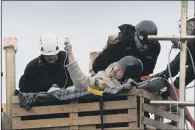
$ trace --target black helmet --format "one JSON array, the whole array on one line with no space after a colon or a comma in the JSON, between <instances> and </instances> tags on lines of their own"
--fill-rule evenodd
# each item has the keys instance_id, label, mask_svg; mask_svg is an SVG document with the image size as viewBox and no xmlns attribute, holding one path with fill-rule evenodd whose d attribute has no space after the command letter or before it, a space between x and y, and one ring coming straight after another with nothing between
<instances>
[{"instance_id":1,"label":"black helmet","mask_svg":"<svg viewBox=\"0 0 195 130\"><path fill-rule=\"evenodd\" d=\"M130 78L134 79L136 78L140 78L143 70L143 65L141 61L142 60L140 60L137 58L133 56L127 56L123 57L123 58L118 61L120 62L118 62L121 67L125 70L124 78Z\"/></svg>"},{"instance_id":2,"label":"black helmet","mask_svg":"<svg viewBox=\"0 0 195 130\"><path fill-rule=\"evenodd\" d=\"M135 30L136 28L136 33L139 39L139 40L143 40L144 35L145 36L152 35L157 35L158 30L156 24L152 21L148 20L144 20L140 22L136 25Z\"/></svg>"}]
</instances>

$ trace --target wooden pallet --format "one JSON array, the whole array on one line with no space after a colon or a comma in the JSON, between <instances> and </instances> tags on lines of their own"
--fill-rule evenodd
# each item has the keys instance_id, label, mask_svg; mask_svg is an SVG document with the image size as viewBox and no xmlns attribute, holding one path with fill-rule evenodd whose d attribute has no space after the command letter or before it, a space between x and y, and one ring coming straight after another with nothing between
<instances>
[{"instance_id":1,"label":"wooden pallet","mask_svg":"<svg viewBox=\"0 0 195 130\"><path fill-rule=\"evenodd\" d=\"M9 117L5 112L1 112L1 121L2 125L1 123L1 129L4 130L10 130L11 128L11 121Z\"/></svg>"},{"instance_id":2,"label":"wooden pallet","mask_svg":"<svg viewBox=\"0 0 195 130\"><path fill-rule=\"evenodd\" d=\"M166 107L158 106L151 105L149 102L151 101L149 100L158 100L162 99L160 97L153 94L149 92L141 90L139 95L140 95L140 114L140 119L141 117L140 123L140 127L144 128L142 127L145 125L152 127L159 130L160 129L164 130L171 129L179 129L177 128L178 118L178 114L175 114L171 113L169 109L167 110L166 110L167 108ZM150 115L150 118L144 116L144 112L149 112L147 113L153 114L153 118L152 119ZM169 123L165 122L165 119L169 120L173 123Z\"/></svg>"},{"instance_id":3,"label":"wooden pallet","mask_svg":"<svg viewBox=\"0 0 195 130\"><path fill-rule=\"evenodd\" d=\"M20 107L18 98L15 96L13 100L13 105L12 114L13 118L12 125L12 129L16 130L16 129L53 130L101 130L100 125L101 124L99 102L97 98L83 99L76 100L69 103L60 105L40 106L34 106L31 110L27 111L23 108ZM150 126L161 129L166 127L169 128L173 128L175 127L156 120L153 120L144 116L144 111L152 113L158 116L164 117L173 120L177 122L177 116L169 113L159 108L149 105L145 103L149 99L154 99L156 100L160 98L155 95L143 90L138 90L135 88L133 88L129 95L122 95L111 97L104 97L104 130L118 130L143 129L144 125ZM171 115L173 117L168 117Z\"/></svg>"}]
</instances>

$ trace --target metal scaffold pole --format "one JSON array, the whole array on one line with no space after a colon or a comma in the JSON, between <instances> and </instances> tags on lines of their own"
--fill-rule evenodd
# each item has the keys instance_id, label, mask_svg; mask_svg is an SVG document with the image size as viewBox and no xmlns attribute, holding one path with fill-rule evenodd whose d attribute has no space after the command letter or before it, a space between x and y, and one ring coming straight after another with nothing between
<instances>
[{"instance_id":1,"label":"metal scaffold pole","mask_svg":"<svg viewBox=\"0 0 195 130\"><path fill-rule=\"evenodd\" d=\"M157 105L170 106L170 104L174 105L183 106L181 107L190 106L195 106L195 102L193 101L185 101L181 102L177 101L163 101L153 100L149 102L152 103L150 104Z\"/></svg>"},{"instance_id":2,"label":"metal scaffold pole","mask_svg":"<svg viewBox=\"0 0 195 130\"><path fill-rule=\"evenodd\" d=\"M180 36L174 36L176 35L168 36L154 36L152 35L148 36L148 39L151 40L165 40L180 39L181 43L180 50L180 65L179 90L178 101L174 102L174 103L171 101L172 102L158 101L150 101L151 104L157 104L155 105L165 106L169 104L178 104L176 105L180 106L179 111L179 119L178 128L181 129L185 129L185 111L184 107L187 106L193 106L195 105L194 102L189 102L185 101L185 86L186 68L186 60L187 44L187 40L192 39L194 39L194 36L187 36L186 31L187 20L188 8L188 1L181 1L181 32Z\"/></svg>"},{"instance_id":3,"label":"metal scaffold pole","mask_svg":"<svg viewBox=\"0 0 195 130\"><path fill-rule=\"evenodd\" d=\"M153 40L170 40L174 39L187 40L195 39L195 36L189 35L191 36L186 36L188 35L184 36L172 35L157 35L159 36L154 35L150 35L149 34L148 39Z\"/></svg>"},{"instance_id":4,"label":"metal scaffold pole","mask_svg":"<svg viewBox=\"0 0 195 130\"><path fill-rule=\"evenodd\" d=\"M179 88L180 92L179 90L179 101L181 102L185 101L185 84L186 68L186 55L187 41L182 40L181 44L180 59L180 67ZM183 1L185 0L181 1L181 36L186 36L186 29L187 17L188 11L187 13L188 7L188 1ZM185 119L184 107L180 107L179 110L179 123L178 125L180 129L185 129L185 122L184 117Z\"/></svg>"}]
</instances>

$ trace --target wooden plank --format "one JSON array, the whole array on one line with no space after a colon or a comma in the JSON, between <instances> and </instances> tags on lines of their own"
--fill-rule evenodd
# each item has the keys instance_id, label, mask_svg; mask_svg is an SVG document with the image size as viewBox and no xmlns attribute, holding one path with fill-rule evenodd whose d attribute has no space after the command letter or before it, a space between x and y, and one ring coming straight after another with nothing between
<instances>
[{"instance_id":1,"label":"wooden plank","mask_svg":"<svg viewBox=\"0 0 195 130\"><path fill-rule=\"evenodd\" d=\"M140 96L140 104L139 102L140 106L140 111L139 109L140 114L139 117L140 115L139 119L141 120L139 120L140 124L139 122L140 126L138 126L142 129L144 129L143 120L144 116L144 112L142 111L144 102L144 98Z\"/></svg>"},{"instance_id":2,"label":"wooden plank","mask_svg":"<svg viewBox=\"0 0 195 130\"><path fill-rule=\"evenodd\" d=\"M155 129L157 128L153 127L146 125L146 126L145 130L157 130Z\"/></svg>"},{"instance_id":3,"label":"wooden plank","mask_svg":"<svg viewBox=\"0 0 195 130\"><path fill-rule=\"evenodd\" d=\"M20 103L18 96L13 96L12 102L14 103L12 104L16 104Z\"/></svg>"},{"instance_id":4,"label":"wooden plank","mask_svg":"<svg viewBox=\"0 0 195 130\"><path fill-rule=\"evenodd\" d=\"M130 97L130 95L133 96L137 96L137 95L139 91L136 87L137 86L133 86L131 90L128 94Z\"/></svg>"},{"instance_id":5,"label":"wooden plank","mask_svg":"<svg viewBox=\"0 0 195 130\"><path fill-rule=\"evenodd\" d=\"M78 117L78 113L70 113L70 117L73 121L74 120ZM78 125L72 125L74 126L70 126L70 130L78 130L79 129Z\"/></svg>"},{"instance_id":6,"label":"wooden plank","mask_svg":"<svg viewBox=\"0 0 195 130\"><path fill-rule=\"evenodd\" d=\"M20 122L21 121L21 117L15 117L14 120ZM13 118L12 121L12 129L14 129L13 126Z\"/></svg>"},{"instance_id":7,"label":"wooden plank","mask_svg":"<svg viewBox=\"0 0 195 130\"><path fill-rule=\"evenodd\" d=\"M156 95L156 94L150 92L142 89L141 89L138 91L138 95L148 99L155 100L161 100L161 97Z\"/></svg>"},{"instance_id":8,"label":"wooden plank","mask_svg":"<svg viewBox=\"0 0 195 130\"><path fill-rule=\"evenodd\" d=\"M128 127L116 127L114 128L104 128L104 130L135 130L135 129L131 129ZM101 130L101 128L97 128L99 129L95 129L97 130ZM137 130L138 129L136 129L136 130Z\"/></svg>"},{"instance_id":9,"label":"wooden plank","mask_svg":"<svg viewBox=\"0 0 195 130\"><path fill-rule=\"evenodd\" d=\"M128 115L134 117L134 120L137 121L137 110L135 109L128 109ZM132 123L131 121L130 123Z\"/></svg>"},{"instance_id":10,"label":"wooden plank","mask_svg":"<svg viewBox=\"0 0 195 130\"><path fill-rule=\"evenodd\" d=\"M179 129L177 127L169 125L169 124L164 123L150 119L151 118L144 117L143 123L150 126L160 129Z\"/></svg>"},{"instance_id":11,"label":"wooden plank","mask_svg":"<svg viewBox=\"0 0 195 130\"><path fill-rule=\"evenodd\" d=\"M79 128L78 126L79 130L96 130L96 126L94 125L88 125L84 126L79 126Z\"/></svg>"},{"instance_id":12,"label":"wooden plank","mask_svg":"<svg viewBox=\"0 0 195 130\"><path fill-rule=\"evenodd\" d=\"M14 108L21 108L21 105L19 104L13 104L12 106L12 110Z\"/></svg>"},{"instance_id":13,"label":"wooden plank","mask_svg":"<svg viewBox=\"0 0 195 130\"><path fill-rule=\"evenodd\" d=\"M70 119L72 118L60 118L50 119L32 120L21 121L15 120L13 118L13 128L16 129L36 128L40 128L55 127L65 126L78 125L84 125L101 124L99 114L98 116L94 116L78 117L77 119L73 120ZM136 117L130 116L127 114L116 114L114 115L104 115L104 123L111 123L128 122L132 122L136 121L135 118Z\"/></svg>"},{"instance_id":14,"label":"wooden plank","mask_svg":"<svg viewBox=\"0 0 195 130\"><path fill-rule=\"evenodd\" d=\"M128 109L128 115L131 116L133 115L135 118L136 121L137 119L137 108L135 109ZM137 104L137 97L135 96L128 96L129 103L130 102L133 104ZM132 122L128 124L129 128L130 130L130 128L133 129L134 127L134 129L138 127L137 124L137 120L136 122Z\"/></svg>"},{"instance_id":15,"label":"wooden plank","mask_svg":"<svg viewBox=\"0 0 195 130\"><path fill-rule=\"evenodd\" d=\"M93 103L86 103L72 104L56 105L48 106L44 106L32 107L32 109L28 110L28 111L23 108L13 108L12 112L12 116L15 117L19 116L34 115L52 114L59 113L64 113L77 112L81 112L92 111L99 110L99 102L95 102ZM127 100L122 100L124 101L110 101L104 102L104 110L124 109L135 108L136 108L136 104L132 103Z\"/></svg>"},{"instance_id":16,"label":"wooden plank","mask_svg":"<svg viewBox=\"0 0 195 130\"><path fill-rule=\"evenodd\" d=\"M128 124L130 126L127 128L132 129L137 129L137 125L138 125L137 121L133 122L132 122Z\"/></svg>"},{"instance_id":17,"label":"wooden plank","mask_svg":"<svg viewBox=\"0 0 195 130\"><path fill-rule=\"evenodd\" d=\"M178 122L178 115L173 114L168 112L161 109L147 104L143 104L143 106L142 110L156 115L160 116L173 121Z\"/></svg>"},{"instance_id":18,"label":"wooden plank","mask_svg":"<svg viewBox=\"0 0 195 130\"><path fill-rule=\"evenodd\" d=\"M43 128L37 129L39 128L33 129L27 129L30 130L70 130L70 127L57 127L55 128Z\"/></svg>"},{"instance_id":19,"label":"wooden plank","mask_svg":"<svg viewBox=\"0 0 195 130\"><path fill-rule=\"evenodd\" d=\"M72 113L74 112L70 113L70 117L73 121L74 120L78 118L78 113ZM79 129L78 125L74 126L70 126L70 130L78 130ZM71 103L75 105L77 102L78 101L75 101Z\"/></svg>"},{"instance_id":20,"label":"wooden plank","mask_svg":"<svg viewBox=\"0 0 195 130\"><path fill-rule=\"evenodd\" d=\"M104 128L104 130L143 130L145 129L137 128L132 128L132 129L128 127L115 127L113 128ZM97 128L99 129L95 129L97 130L101 130L101 128Z\"/></svg>"},{"instance_id":21,"label":"wooden plank","mask_svg":"<svg viewBox=\"0 0 195 130\"><path fill-rule=\"evenodd\" d=\"M5 112L1 112L2 116L1 114L2 117L0 118L2 119L1 123L2 127L1 125L2 129L3 130L10 130L12 125L11 123L11 119L9 117Z\"/></svg>"}]
</instances>

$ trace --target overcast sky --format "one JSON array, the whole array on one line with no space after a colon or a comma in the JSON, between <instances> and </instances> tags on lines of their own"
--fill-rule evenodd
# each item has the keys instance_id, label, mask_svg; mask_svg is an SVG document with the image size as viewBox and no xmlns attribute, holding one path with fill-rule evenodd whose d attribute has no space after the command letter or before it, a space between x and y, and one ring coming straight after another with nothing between
<instances>
[{"instance_id":1,"label":"overcast sky","mask_svg":"<svg viewBox=\"0 0 195 130\"><path fill-rule=\"evenodd\" d=\"M16 80L17 86L20 77L23 73L27 63L40 54L39 50L39 37L45 32L50 31L55 33L62 39L67 36L72 41L74 54L84 72L87 73L88 68L89 54L92 51L100 51L105 44L107 40L108 35L112 33L117 34L119 31L118 26L122 24L131 24L135 25L142 20L152 20L158 25L159 34L178 34L178 26L177 22L180 18L181 12L181 6L179 1L163 1L159 2L151 1L125 1L95 1L97 2L89 1L74 2L68 1L58 1L56 2L52 1L38 2L34 1L24 2L15 2L11 1L9 2L2 2L2 32L3 37L8 36L16 36L19 41L19 50L16 56ZM161 50L154 73L162 71L166 66L168 62L168 55L171 45L169 41L160 41L161 45ZM5 102L5 56L3 51L3 70L4 74L3 81L3 90L2 94L3 102ZM187 100L194 100L194 89L189 89L186 96ZM189 3L189 10L194 11L194 4L191 0ZM173 51L172 58L173 58L178 51ZM194 108L190 108L192 115L194 115ZM61 41L61 47L63 50L63 45Z\"/></svg>"}]
</instances>

